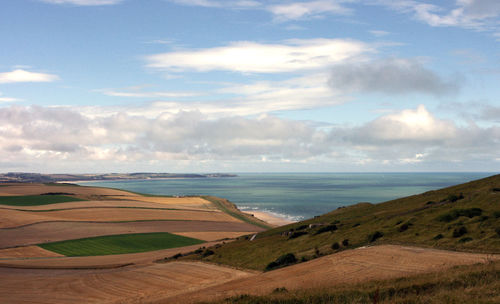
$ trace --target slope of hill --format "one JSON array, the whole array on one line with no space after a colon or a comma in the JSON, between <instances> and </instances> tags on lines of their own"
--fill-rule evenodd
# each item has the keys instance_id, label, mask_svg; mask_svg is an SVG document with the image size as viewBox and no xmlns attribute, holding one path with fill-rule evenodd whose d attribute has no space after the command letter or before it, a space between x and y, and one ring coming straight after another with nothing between
<instances>
[{"instance_id":1,"label":"slope of hill","mask_svg":"<svg viewBox=\"0 0 500 304\"><path fill-rule=\"evenodd\" d=\"M208 257L194 256L189 257L232 266L260 270L267 270L279 267L283 264L291 264L305 261L346 249L375 244L403 244L454 250L496 253L500 253L500 174L490 177L451 187L377 204L361 203L353 206L345 207L315 218L262 232L253 237L243 237L236 241L213 249L214 254Z\"/></svg>"}]
</instances>

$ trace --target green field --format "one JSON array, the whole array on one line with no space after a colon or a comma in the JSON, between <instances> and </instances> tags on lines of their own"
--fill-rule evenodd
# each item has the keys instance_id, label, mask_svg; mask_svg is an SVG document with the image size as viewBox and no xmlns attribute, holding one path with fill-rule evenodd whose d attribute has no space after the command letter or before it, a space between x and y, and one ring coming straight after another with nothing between
<instances>
[{"instance_id":1,"label":"green field","mask_svg":"<svg viewBox=\"0 0 500 304\"><path fill-rule=\"evenodd\" d=\"M0 196L0 205L21 206L34 206L61 203L76 201L84 201L83 199L62 195L29 195L25 196Z\"/></svg>"},{"instance_id":2,"label":"green field","mask_svg":"<svg viewBox=\"0 0 500 304\"><path fill-rule=\"evenodd\" d=\"M279 257L292 252L299 263L347 249L376 244L401 244L453 250L500 253L500 174L491 177L447 188L377 204L362 203L339 209L315 218L262 232L252 242L243 237L212 250L216 253L208 257L196 256L185 257L245 268L263 270Z\"/></svg>"},{"instance_id":3,"label":"green field","mask_svg":"<svg viewBox=\"0 0 500 304\"><path fill-rule=\"evenodd\" d=\"M48 243L37 245L43 248L67 256L87 256L106 255L132 253L152 251L186 246L204 243L202 240L180 236L168 233L161 232L159 233L124 234L79 239Z\"/></svg>"}]
</instances>

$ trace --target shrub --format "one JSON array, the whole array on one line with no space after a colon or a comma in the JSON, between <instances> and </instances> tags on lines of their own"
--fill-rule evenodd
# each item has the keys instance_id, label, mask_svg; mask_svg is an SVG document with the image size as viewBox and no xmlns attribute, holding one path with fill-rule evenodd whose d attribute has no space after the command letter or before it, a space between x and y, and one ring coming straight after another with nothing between
<instances>
[{"instance_id":1,"label":"shrub","mask_svg":"<svg viewBox=\"0 0 500 304\"><path fill-rule=\"evenodd\" d=\"M399 231L402 232L406 231L409 227L409 225L405 223L406 224L404 224L399 227Z\"/></svg>"},{"instance_id":2,"label":"shrub","mask_svg":"<svg viewBox=\"0 0 500 304\"><path fill-rule=\"evenodd\" d=\"M463 194L461 192L460 195L451 194L448 196L446 200L450 201L451 202L455 202L459 200L464 198Z\"/></svg>"},{"instance_id":3,"label":"shrub","mask_svg":"<svg viewBox=\"0 0 500 304\"><path fill-rule=\"evenodd\" d=\"M338 250L340 247L340 246L338 242L336 242L332 244L331 248L334 250Z\"/></svg>"},{"instance_id":4,"label":"shrub","mask_svg":"<svg viewBox=\"0 0 500 304\"><path fill-rule=\"evenodd\" d=\"M272 293L285 293L289 291L284 287L277 287L279 288L275 288Z\"/></svg>"},{"instance_id":5,"label":"shrub","mask_svg":"<svg viewBox=\"0 0 500 304\"><path fill-rule=\"evenodd\" d=\"M425 204L428 205L436 204L436 202L434 201L429 201Z\"/></svg>"},{"instance_id":6,"label":"shrub","mask_svg":"<svg viewBox=\"0 0 500 304\"><path fill-rule=\"evenodd\" d=\"M456 238L460 237L464 235L468 232L466 228L467 227L462 226L459 228L454 229L453 233L453 237Z\"/></svg>"},{"instance_id":7,"label":"shrub","mask_svg":"<svg viewBox=\"0 0 500 304\"><path fill-rule=\"evenodd\" d=\"M497 227L495 230L495 231L500 237L500 227Z\"/></svg>"},{"instance_id":8,"label":"shrub","mask_svg":"<svg viewBox=\"0 0 500 304\"><path fill-rule=\"evenodd\" d=\"M214 251L213 251L209 249L208 249L204 251L202 255L202 257L206 257L214 254Z\"/></svg>"},{"instance_id":9,"label":"shrub","mask_svg":"<svg viewBox=\"0 0 500 304\"><path fill-rule=\"evenodd\" d=\"M287 266L293 264L297 262L297 260L294 254L292 253L288 253L286 254L279 257L279 258L272 262L267 265L266 268L267 271L270 270L278 268Z\"/></svg>"},{"instance_id":10,"label":"shrub","mask_svg":"<svg viewBox=\"0 0 500 304\"><path fill-rule=\"evenodd\" d=\"M442 239L444 236L441 234L436 235L433 239L436 240Z\"/></svg>"},{"instance_id":11,"label":"shrub","mask_svg":"<svg viewBox=\"0 0 500 304\"><path fill-rule=\"evenodd\" d=\"M480 216L482 213L482 209L478 208L470 208L468 209L456 209L452 210L449 212L441 215L437 218L439 221L446 222L450 222L460 217L461 216L465 216L471 218L472 218L476 216Z\"/></svg>"},{"instance_id":12,"label":"shrub","mask_svg":"<svg viewBox=\"0 0 500 304\"><path fill-rule=\"evenodd\" d=\"M296 231L292 233L289 237L289 239L293 239L301 236L304 235L308 234L308 232L304 231Z\"/></svg>"},{"instance_id":13,"label":"shrub","mask_svg":"<svg viewBox=\"0 0 500 304\"><path fill-rule=\"evenodd\" d=\"M384 234L381 232L378 231L374 232L375 233L369 235L368 240L369 238L369 242L373 242L382 237L383 237Z\"/></svg>"},{"instance_id":14,"label":"shrub","mask_svg":"<svg viewBox=\"0 0 500 304\"><path fill-rule=\"evenodd\" d=\"M352 227L354 228L355 227L360 226L360 223L355 223ZM500 216L499 215L499 217L500 217Z\"/></svg>"},{"instance_id":15,"label":"shrub","mask_svg":"<svg viewBox=\"0 0 500 304\"><path fill-rule=\"evenodd\" d=\"M302 225L298 227L294 230L302 230L308 228L308 225Z\"/></svg>"},{"instance_id":16,"label":"shrub","mask_svg":"<svg viewBox=\"0 0 500 304\"><path fill-rule=\"evenodd\" d=\"M172 257L173 259L177 259L183 256L181 253L178 253L173 256Z\"/></svg>"},{"instance_id":17,"label":"shrub","mask_svg":"<svg viewBox=\"0 0 500 304\"><path fill-rule=\"evenodd\" d=\"M457 242L461 243L465 243L473 240L473 239L469 237L466 237L462 238Z\"/></svg>"},{"instance_id":18,"label":"shrub","mask_svg":"<svg viewBox=\"0 0 500 304\"><path fill-rule=\"evenodd\" d=\"M349 240L348 239L344 239L342 242L342 244L345 248L346 247L349 245Z\"/></svg>"},{"instance_id":19,"label":"shrub","mask_svg":"<svg viewBox=\"0 0 500 304\"><path fill-rule=\"evenodd\" d=\"M326 225L328 226L324 226L319 229L315 234L316 235L320 234L325 232L334 231L338 229L336 225Z\"/></svg>"},{"instance_id":20,"label":"shrub","mask_svg":"<svg viewBox=\"0 0 500 304\"><path fill-rule=\"evenodd\" d=\"M495 211L493 214L495 218L500 218L500 211Z\"/></svg>"}]
</instances>

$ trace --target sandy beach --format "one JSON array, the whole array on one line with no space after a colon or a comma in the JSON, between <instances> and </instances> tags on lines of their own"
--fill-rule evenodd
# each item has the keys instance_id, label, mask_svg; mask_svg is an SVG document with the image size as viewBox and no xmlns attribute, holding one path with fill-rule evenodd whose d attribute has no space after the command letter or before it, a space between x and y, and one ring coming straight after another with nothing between
<instances>
[{"instance_id":1,"label":"sandy beach","mask_svg":"<svg viewBox=\"0 0 500 304\"><path fill-rule=\"evenodd\" d=\"M271 213L262 211L258 211L246 212L247 211L243 212L246 213L255 217L263 221L264 221L273 226L282 226L292 223L294 222L281 217L279 217Z\"/></svg>"}]
</instances>

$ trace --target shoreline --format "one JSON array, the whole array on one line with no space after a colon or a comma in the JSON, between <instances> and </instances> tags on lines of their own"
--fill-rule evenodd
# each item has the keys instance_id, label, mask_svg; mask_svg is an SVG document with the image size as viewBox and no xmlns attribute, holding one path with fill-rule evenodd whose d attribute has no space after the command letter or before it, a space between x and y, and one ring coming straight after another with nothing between
<instances>
[{"instance_id":1,"label":"shoreline","mask_svg":"<svg viewBox=\"0 0 500 304\"><path fill-rule=\"evenodd\" d=\"M269 224L269 225L277 227L287 225L293 223L295 221L291 221L282 217L280 217L270 212L262 211L250 211L252 212L245 211L241 211L240 209L241 212L255 217Z\"/></svg>"}]
</instances>

